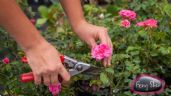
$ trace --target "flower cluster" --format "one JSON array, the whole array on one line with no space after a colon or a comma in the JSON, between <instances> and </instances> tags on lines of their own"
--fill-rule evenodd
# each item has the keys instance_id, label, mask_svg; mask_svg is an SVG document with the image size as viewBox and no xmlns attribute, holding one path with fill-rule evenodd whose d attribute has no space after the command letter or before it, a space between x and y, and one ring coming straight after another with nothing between
<instances>
[{"instance_id":1,"label":"flower cluster","mask_svg":"<svg viewBox=\"0 0 171 96\"><path fill-rule=\"evenodd\" d=\"M119 13L120 16L124 19L135 20L136 18L136 13L134 11L130 10L121 10Z\"/></svg>"},{"instance_id":2,"label":"flower cluster","mask_svg":"<svg viewBox=\"0 0 171 96\"><path fill-rule=\"evenodd\" d=\"M101 60L108 57L112 55L112 48L111 48L105 44L101 44L99 45L98 45L93 48L92 47L91 53L93 59L94 57L97 61L100 60Z\"/></svg>"},{"instance_id":3,"label":"flower cluster","mask_svg":"<svg viewBox=\"0 0 171 96\"><path fill-rule=\"evenodd\" d=\"M120 26L127 28L128 28L132 25L131 24L130 20L135 20L136 18L136 13L134 11L130 10L121 10L119 13L119 14L122 18L122 20ZM147 19L141 22L139 22L135 25L138 26L145 27L146 29L149 28L157 28L157 20L150 18L151 19Z\"/></svg>"},{"instance_id":4,"label":"flower cluster","mask_svg":"<svg viewBox=\"0 0 171 96\"><path fill-rule=\"evenodd\" d=\"M121 10L119 13L119 14L122 18L123 20L121 22L121 26L127 28L128 28L132 25L131 24L129 20L135 20L136 18L136 13L134 11L130 10Z\"/></svg>"},{"instance_id":5,"label":"flower cluster","mask_svg":"<svg viewBox=\"0 0 171 96\"><path fill-rule=\"evenodd\" d=\"M59 94L59 93L61 90L61 83L59 83L55 85L50 85L49 88L49 90L52 94L54 96L58 94Z\"/></svg>"}]
</instances>

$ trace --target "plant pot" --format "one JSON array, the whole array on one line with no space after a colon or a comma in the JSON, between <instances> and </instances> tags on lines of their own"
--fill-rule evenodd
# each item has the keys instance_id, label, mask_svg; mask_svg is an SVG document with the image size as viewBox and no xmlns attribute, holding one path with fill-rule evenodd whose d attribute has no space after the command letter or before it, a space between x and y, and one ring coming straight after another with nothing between
<instances>
[{"instance_id":1,"label":"plant pot","mask_svg":"<svg viewBox=\"0 0 171 96\"><path fill-rule=\"evenodd\" d=\"M96 85L94 85L90 86L90 80L80 80L76 82L75 81L74 88L75 86L74 90L75 88L74 92L75 90L75 96L110 96L110 87L106 87L104 88L100 86Z\"/></svg>"}]
</instances>

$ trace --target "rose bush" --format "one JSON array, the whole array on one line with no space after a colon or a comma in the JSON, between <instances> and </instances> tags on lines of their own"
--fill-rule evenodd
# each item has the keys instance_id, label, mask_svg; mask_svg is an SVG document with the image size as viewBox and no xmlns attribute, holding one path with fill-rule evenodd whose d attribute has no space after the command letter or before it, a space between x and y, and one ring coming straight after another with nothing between
<instances>
[{"instance_id":1,"label":"rose bush","mask_svg":"<svg viewBox=\"0 0 171 96\"><path fill-rule=\"evenodd\" d=\"M84 5L84 10L86 18L91 23L107 27L114 47L112 48L114 49L112 59L112 63L111 67L102 69L98 76L85 75L81 74L74 77L72 77L71 81L67 84L62 84L62 89L58 96L75 96L80 88L79 86L76 86L76 82L81 80L84 81L89 81L81 85L86 89L94 95L97 96L106 92L106 96L132 96L132 94L129 90L129 85L132 79L138 74L143 73L147 73L155 75L160 77L166 81L167 86L165 90L160 96L169 96L171 93L171 82L170 84L171 77L170 72L171 74L171 38L170 40L171 32L171 5L165 0L116 0L112 2L114 3L104 6L88 5ZM66 17L62 9L59 4L54 2L50 7L43 6L39 6L37 13L32 12L30 7L28 7L26 2L20 4L24 11L27 12L28 16L36 27L41 30L41 34L51 43L62 53L82 61L89 63L98 67L102 67L101 63L91 58L91 50L87 48L87 46L79 40L77 36L73 33L66 19ZM1 93L8 96L50 96L51 94L46 86L42 85L36 86L32 83L25 84L20 82L19 77L21 73L29 72L30 70L29 66L26 64L27 62L26 58L24 58L25 54L3 29L1 27L0 32L0 87L3 86L0 90L0 94ZM4 58L10 58L8 64L4 64L3 61ZM128 9L132 11L127 10L129 14L128 16L120 11ZM34 22L34 14L38 14L40 15ZM101 90L101 88L110 89L107 91ZM125 22L122 21L127 19L127 21ZM121 12L123 15L117 13ZM4 61L8 61L7 59Z\"/></svg>"}]
</instances>

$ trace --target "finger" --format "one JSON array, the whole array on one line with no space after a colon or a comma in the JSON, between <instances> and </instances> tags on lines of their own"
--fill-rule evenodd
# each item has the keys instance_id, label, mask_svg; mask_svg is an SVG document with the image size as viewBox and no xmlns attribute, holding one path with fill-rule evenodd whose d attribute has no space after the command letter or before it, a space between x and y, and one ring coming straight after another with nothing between
<instances>
[{"instance_id":1,"label":"finger","mask_svg":"<svg viewBox=\"0 0 171 96\"><path fill-rule=\"evenodd\" d=\"M90 42L89 46L91 47L89 48L93 48L97 45L95 40L93 39L91 39Z\"/></svg>"},{"instance_id":2,"label":"finger","mask_svg":"<svg viewBox=\"0 0 171 96\"><path fill-rule=\"evenodd\" d=\"M99 36L99 38L102 44L108 44L108 40L107 37L106 32L103 32L103 35L102 32Z\"/></svg>"},{"instance_id":3,"label":"finger","mask_svg":"<svg viewBox=\"0 0 171 96\"><path fill-rule=\"evenodd\" d=\"M99 38L102 44L105 44L109 46L108 38L107 34L108 33L104 31L102 35L102 32L99 36ZM108 61L106 58L104 60L103 58L102 64L103 62L104 67L107 67Z\"/></svg>"},{"instance_id":4,"label":"finger","mask_svg":"<svg viewBox=\"0 0 171 96\"><path fill-rule=\"evenodd\" d=\"M111 66L111 59L112 61L111 55L108 59L107 57L108 66Z\"/></svg>"},{"instance_id":5,"label":"finger","mask_svg":"<svg viewBox=\"0 0 171 96\"><path fill-rule=\"evenodd\" d=\"M110 66L111 64L111 59L112 58L108 57L106 58L105 58L103 63L105 66L106 67ZM106 40L107 44L106 42L107 46L109 46L111 48L112 48L112 44L109 36L108 35L107 33L106 36L107 42Z\"/></svg>"},{"instance_id":6,"label":"finger","mask_svg":"<svg viewBox=\"0 0 171 96\"><path fill-rule=\"evenodd\" d=\"M35 85L37 85L41 84L41 76L39 75L35 75L34 73L34 81Z\"/></svg>"},{"instance_id":7,"label":"finger","mask_svg":"<svg viewBox=\"0 0 171 96\"><path fill-rule=\"evenodd\" d=\"M107 58L107 63L108 61L107 65L110 66L111 64L112 57L111 56ZM111 41L110 38L108 40L109 46L112 50L113 52L113 46Z\"/></svg>"},{"instance_id":8,"label":"finger","mask_svg":"<svg viewBox=\"0 0 171 96\"><path fill-rule=\"evenodd\" d=\"M59 73L62 78L63 81L66 82L70 80L70 75L64 67L63 65L59 70Z\"/></svg>"},{"instance_id":9,"label":"finger","mask_svg":"<svg viewBox=\"0 0 171 96\"><path fill-rule=\"evenodd\" d=\"M110 48L113 48L112 42L109 36L107 34L108 39L108 43Z\"/></svg>"},{"instance_id":10,"label":"finger","mask_svg":"<svg viewBox=\"0 0 171 96\"><path fill-rule=\"evenodd\" d=\"M46 74L43 75L43 80L45 85L48 86L50 85L50 75Z\"/></svg>"},{"instance_id":11,"label":"finger","mask_svg":"<svg viewBox=\"0 0 171 96\"><path fill-rule=\"evenodd\" d=\"M104 61L102 61L105 68L106 66L107 68L107 59L106 58L102 60Z\"/></svg>"},{"instance_id":12,"label":"finger","mask_svg":"<svg viewBox=\"0 0 171 96\"><path fill-rule=\"evenodd\" d=\"M58 74L57 73L53 73L50 77L51 84L54 85L58 84Z\"/></svg>"}]
</instances>

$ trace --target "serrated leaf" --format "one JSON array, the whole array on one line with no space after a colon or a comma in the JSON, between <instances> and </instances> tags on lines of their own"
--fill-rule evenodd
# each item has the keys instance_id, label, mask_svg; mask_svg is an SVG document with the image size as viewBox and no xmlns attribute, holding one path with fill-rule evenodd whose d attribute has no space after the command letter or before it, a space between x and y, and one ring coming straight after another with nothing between
<instances>
[{"instance_id":1,"label":"serrated leaf","mask_svg":"<svg viewBox=\"0 0 171 96\"><path fill-rule=\"evenodd\" d=\"M127 54L114 54L113 57L114 60L117 61L118 61L129 58L130 56Z\"/></svg>"},{"instance_id":2,"label":"serrated leaf","mask_svg":"<svg viewBox=\"0 0 171 96\"><path fill-rule=\"evenodd\" d=\"M41 6L38 8L39 14L40 12L41 17L46 18L48 17L48 8L45 6Z\"/></svg>"},{"instance_id":3,"label":"serrated leaf","mask_svg":"<svg viewBox=\"0 0 171 96\"><path fill-rule=\"evenodd\" d=\"M36 25L39 26L45 24L47 20L46 18L39 18L41 19L37 19Z\"/></svg>"},{"instance_id":4,"label":"serrated leaf","mask_svg":"<svg viewBox=\"0 0 171 96\"><path fill-rule=\"evenodd\" d=\"M138 32L139 36L146 38L148 34L147 33L145 30L142 30Z\"/></svg>"},{"instance_id":5,"label":"serrated leaf","mask_svg":"<svg viewBox=\"0 0 171 96\"><path fill-rule=\"evenodd\" d=\"M109 84L109 79L106 73L101 73L100 75L100 79L105 86L108 86Z\"/></svg>"},{"instance_id":6,"label":"serrated leaf","mask_svg":"<svg viewBox=\"0 0 171 96\"><path fill-rule=\"evenodd\" d=\"M141 48L138 46L129 46L126 51L128 54L131 50L132 51L139 50ZM138 51L138 52L139 52L140 51Z\"/></svg>"},{"instance_id":7,"label":"serrated leaf","mask_svg":"<svg viewBox=\"0 0 171 96\"><path fill-rule=\"evenodd\" d=\"M171 17L171 4L166 4L164 7L164 11L165 11L167 15Z\"/></svg>"},{"instance_id":8,"label":"serrated leaf","mask_svg":"<svg viewBox=\"0 0 171 96\"><path fill-rule=\"evenodd\" d=\"M9 64L5 66L7 71L11 71L11 64L10 66Z\"/></svg>"},{"instance_id":9,"label":"serrated leaf","mask_svg":"<svg viewBox=\"0 0 171 96\"><path fill-rule=\"evenodd\" d=\"M164 55L166 55L170 53L170 49L163 47L161 47L157 50L160 52Z\"/></svg>"},{"instance_id":10,"label":"serrated leaf","mask_svg":"<svg viewBox=\"0 0 171 96\"><path fill-rule=\"evenodd\" d=\"M114 74L114 69L112 68L106 68L105 71L111 74Z\"/></svg>"}]
</instances>

